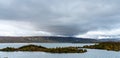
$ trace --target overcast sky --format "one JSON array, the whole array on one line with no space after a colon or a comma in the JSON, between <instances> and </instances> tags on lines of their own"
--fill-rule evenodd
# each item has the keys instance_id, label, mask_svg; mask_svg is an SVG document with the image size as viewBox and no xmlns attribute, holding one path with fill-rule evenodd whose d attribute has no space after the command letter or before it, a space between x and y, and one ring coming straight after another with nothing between
<instances>
[{"instance_id":1,"label":"overcast sky","mask_svg":"<svg viewBox=\"0 0 120 58\"><path fill-rule=\"evenodd\" d=\"M107 36L111 36L110 37L114 35L116 37L120 35L120 0L0 0L0 35L3 36L39 36L37 35L44 36L72 36L79 37L96 38L103 38Z\"/></svg>"}]
</instances>

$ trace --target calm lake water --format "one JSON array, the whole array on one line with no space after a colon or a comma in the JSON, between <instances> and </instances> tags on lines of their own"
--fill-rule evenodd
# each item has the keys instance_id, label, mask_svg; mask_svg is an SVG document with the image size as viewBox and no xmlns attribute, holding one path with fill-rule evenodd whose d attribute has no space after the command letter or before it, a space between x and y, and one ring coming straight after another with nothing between
<instances>
[{"instance_id":1,"label":"calm lake water","mask_svg":"<svg viewBox=\"0 0 120 58\"><path fill-rule=\"evenodd\" d=\"M102 50L92 49L88 49L88 52L84 53L71 53L63 54L65 53L61 54L56 54L58 53L54 54L42 52L0 52L0 58L6 58L4 57L13 58L120 58L120 52L110 51ZM0 48L11 47L17 47L15 48L25 45L32 44L44 46L50 48L57 47L61 47L76 46L91 45L93 44L83 44L75 43L77 44L73 43L0 43Z\"/></svg>"}]
</instances>

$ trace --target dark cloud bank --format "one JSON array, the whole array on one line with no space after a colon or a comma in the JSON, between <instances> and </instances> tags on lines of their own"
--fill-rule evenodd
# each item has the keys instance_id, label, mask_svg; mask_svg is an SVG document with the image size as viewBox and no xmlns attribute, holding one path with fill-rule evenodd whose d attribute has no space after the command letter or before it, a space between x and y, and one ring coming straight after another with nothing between
<instances>
[{"instance_id":1,"label":"dark cloud bank","mask_svg":"<svg viewBox=\"0 0 120 58\"><path fill-rule=\"evenodd\" d=\"M22 35L55 35L68 36L85 37L97 38L101 38L105 37L101 35L118 35L120 34L120 13L119 0L81 0L0 0L0 27L0 32L4 33L2 34L7 34L7 36ZM1 34L0 34L0 35L4 36ZM120 36L116 36L118 37ZM8 29L9 28L11 29Z\"/></svg>"}]
</instances>

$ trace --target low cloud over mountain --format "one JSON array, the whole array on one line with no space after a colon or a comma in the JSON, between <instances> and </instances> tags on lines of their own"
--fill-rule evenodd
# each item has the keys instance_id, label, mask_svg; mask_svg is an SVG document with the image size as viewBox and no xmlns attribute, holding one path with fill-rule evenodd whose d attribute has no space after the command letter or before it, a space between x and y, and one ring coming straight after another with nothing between
<instances>
[{"instance_id":1,"label":"low cloud over mountain","mask_svg":"<svg viewBox=\"0 0 120 58\"><path fill-rule=\"evenodd\" d=\"M120 25L120 9L119 4L120 6L119 0L99 0L23 0L0 0L0 35L5 36L3 35L11 36L32 35L41 35L42 37L42 34L47 35L53 36L54 35L67 36L86 37L99 38L99 36L104 35L119 35L119 33L118 33L120 29L119 27Z\"/></svg>"}]
</instances>

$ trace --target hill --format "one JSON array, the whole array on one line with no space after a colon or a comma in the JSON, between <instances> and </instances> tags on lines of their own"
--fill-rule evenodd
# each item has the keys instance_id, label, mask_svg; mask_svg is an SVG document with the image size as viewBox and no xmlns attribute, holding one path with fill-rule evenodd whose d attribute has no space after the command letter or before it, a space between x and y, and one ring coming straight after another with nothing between
<instances>
[{"instance_id":1,"label":"hill","mask_svg":"<svg viewBox=\"0 0 120 58\"><path fill-rule=\"evenodd\" d=\"M38 36L24 37L7 37L1 36L0 39L0 43L91 43L100 42L98 40L94 39L82 38L68 37L63 37L49 36Z\"/></svg>"}]
</instances>

